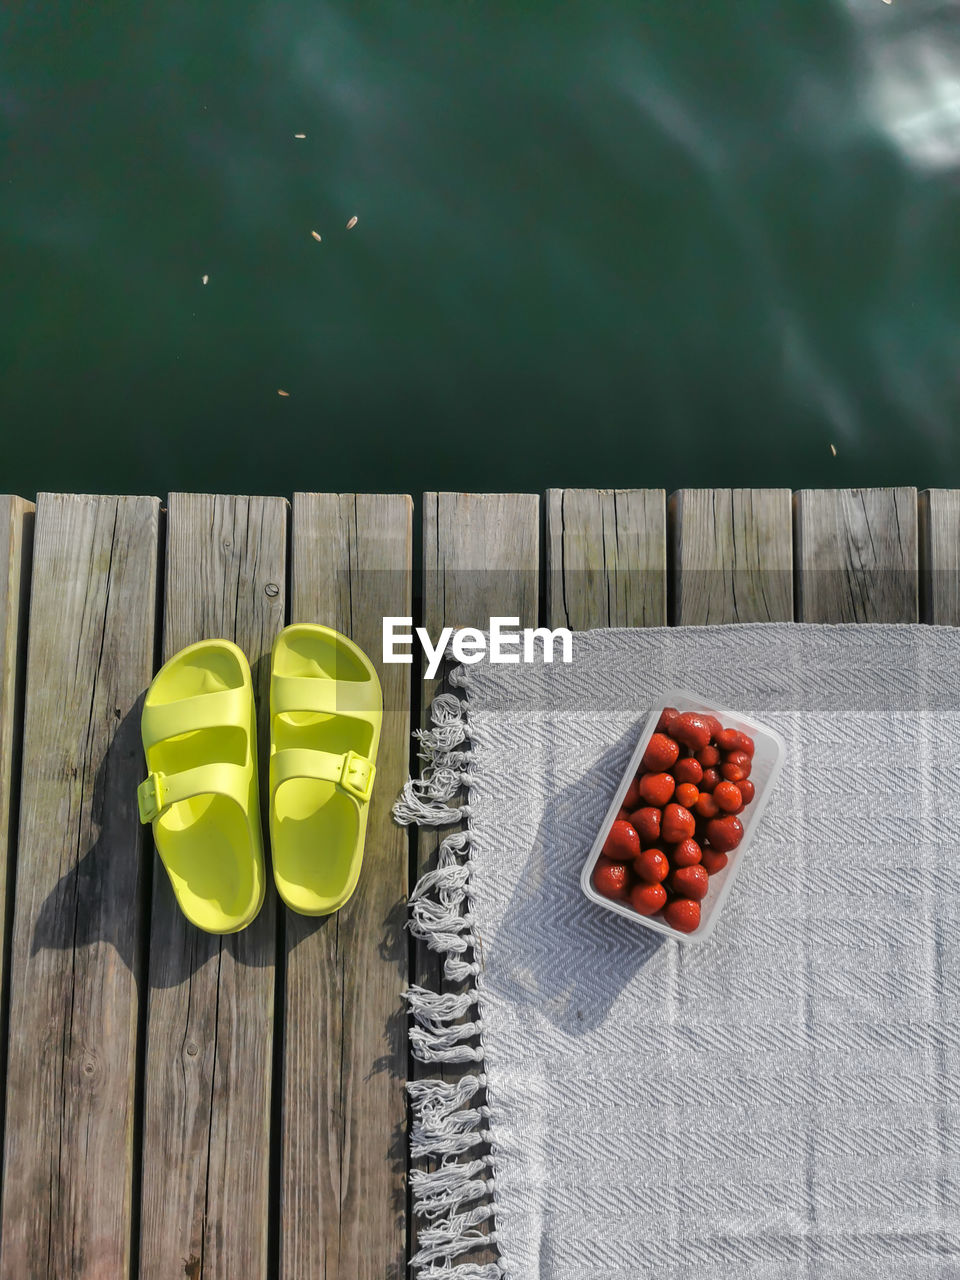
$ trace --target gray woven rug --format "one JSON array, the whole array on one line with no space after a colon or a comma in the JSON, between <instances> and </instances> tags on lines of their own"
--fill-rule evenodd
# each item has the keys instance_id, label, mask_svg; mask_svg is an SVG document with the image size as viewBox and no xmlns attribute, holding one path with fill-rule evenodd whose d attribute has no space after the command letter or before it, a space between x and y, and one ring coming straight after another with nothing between
<instances>
[{"instance_id":1,"label":"gray woven rug","mask_svg":"<svg viewBox=\"0 0 960 1280\"><path fill-rule=\"evenodd\" d=\"M439 870L412 895L412 927L445 958L448 977L477 984L462 997L412 991L414 1051L427 1062L459 1063L465 1078L414 1085L413 1190L422 1221L418 1274L467 1280L506 1272L524 1280L949 1280L960 1279L960 846L960 631L948 627L766 625L586 632L575 637L573 665L471 666L458 670L463 705L444 698L423 747L427 771L398 804L398 818L442 824L464 813L470 835L446 841ZM578 875L642 724L660 689L681 685L778 728L789 746L785 768L712 939L691 948L663 939L587 902ZM492 1228L502 1262L485 1266L464 1262L476 1233Z\"/></svg>"}]
</instances>

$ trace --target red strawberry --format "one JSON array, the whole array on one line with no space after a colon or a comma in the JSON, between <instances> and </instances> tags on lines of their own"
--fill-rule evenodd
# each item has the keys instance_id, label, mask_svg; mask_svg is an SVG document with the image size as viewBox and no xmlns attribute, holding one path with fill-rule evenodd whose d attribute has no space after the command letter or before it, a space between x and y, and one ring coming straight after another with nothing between
<instances>
[{"instance_id":1,"label":"red strawberry","mask_svg":"<svg viewBox=\"0 0 960 1280\"><path fill-rule=\"evenodd\" d=\"M645 916L653 915L665 905L667 898L667 894L661 883L655 884L644 884L636 886L630 893L630 903L634 910Z\"/></svg>"},{"instance_id":2,"label":"red strawberry","mask_svg":"<svg viewBox=\"0 0 960 1280\"><path fill-rule=\"evenodd\" d=\"M707 848L703 851L702 864L709 876L721 870L728 864L728 854Z\"/></svg>"},{"instance_id":3,"label":"red strawberry","mask_svg":"<svg viewBox=\"0 0 960 1280\"><path fill-rule=\"evenodd\" d=\"M748 735L742 732L738 732L738 743L739 749L752 758L755 751L755 744L753 739Z\"/></svg>"},{"instance_id":4,"label":"red strawberry","mask_svg":"<svg viewBox=\"0 0 960 1280\"><path fill-rule=\"evenodd\" d=\"M694 835L695 829L695 820L693 814L682 805L673 803L666 806L661 824L661 835L663 840L668 843L678 843Z\"/></svg>"},{"instance_id":5,"label":"red strawberry","mask_svg":"<svg viewBox=\"0 0 960 1280\"><path fill-rule=\"evenodd\" d=\"M712 794L715 801L721 810L727 813L735 813L743 804L742 795L739 787L732 781L723 780L717 784Z\"/></svg>"},{"instance_id":6,"label":"red strawberry","mask_svg":"<svg viewBox=\"0 0 960 1280\"><path fill-rule=\"evenodd\" d=\"M665 880L670 870L669 862L663 852L656 848L650 848L642 852L634 858L633 863L634 870L639 878L646 883L660 883Z\"/></svg>"},{"instance_id":7,"label":"red strawberry","mask_svg":"<svg viewBox=\"0 0 960 1280\"><path fill-rule=\"evenodd\" d=\"M709 887L709 878L706 869L701 865L693 865L685 867L680 867L673 872L670 879L670 888L676 895L701 901L706 895Z\"/></svg>"},{"instance_id":8,"label":"red strawberry","mask_svg":"<svg viewBox=\"0 0 960 1280\"><path fill-rule=\"evenodd\" d=\"M619 819L614 821L603 845L602 853L607 857L615 861L627 862L640 852L641 845L639 835L629 821Z\"/></svg>"},{"instance_id":9,"label":"red strawberry","mask_svg":"<svg viewBox=\"0 0 960 1280\"><path fill-rule=\"evenodd\" d=\"M639 789L641 798L646 804L659 807L667 804L673 794L675 787L675 781L669 773L645 773L640 780Z\"/></svg>"},{"instance_id":10,"label":"red strawberry","mask_svg":"<svg viewBox=\"0 0 960 1280\"><path fill-rule=\"evenodd\" d=\"M728 852L738 847L743 835L743 826L739 819L731 814L710 820L707 825L707 837L712 848L720 852Z\"/></svg>"},{"instance_id":11,"label":"red strawberry","mask_svg":"<svg viewBox=\"0 0 960 1280\"><path fill-rule=\"evenodd\" d=\"M672 707L665 707L662 712L656 727L656 732L669 733L673 723L679 715L678 709Z\"/></svg>"},{"instance_id":12,"label":"red strawberry","mask_svg":"<svg viewBox=\"0 0 960 1280\"><path fill-rule=\"evenodd\" d=\"M677 761L672 770L673 775L677 783L689 783L699 785L703 775L703 769L699 761L693 755Z\"/></svg>"},{"instance_id":13,"label":"red strawberry","mask_svg":"<svg viewBox=\"0 0 960 1280\"><path fill-rule=\"evenodd\" d=\"M741 794L744 805L751 803L755 795L755 789L754 784L750 779L745 779L737 784Z\"/></svg>"},{"instance_id":14,"label":"red strawberry","mask_svg":"<svg viewBox=\"0 0 960 1280\"><path fill-rule=\"evenodd\" d=\"M720 754L717 748L711 744L700 749L696 753L696 759L704 769L716 766L720 760Z\"/></svg>"},{"instance_id":15,"label":"red strawberry","mask_svg":"<svg viewBox=\"0 0 960 1280\"><path fill-rule=\"evenodd\" d=\"M719 734L715 735L716 744L722 751L730 751L739 749L739 735L738 731L732 728L725 728Z\"/></svg>"},{"instance_id":16,"label":"red strawberry","mask_svg":"<svg viewBox=\"0 0 960 1280\"><path fill-rule=\"evenodd\" d=\"M645 770L655 773L669 769L677 761L679 754L679 747L676 741L662 733L655 733L651 738L642 758L642 765Z\"/></svg>"},{"instance_id":17,"label":"red strawberry","mask_svg":"<svg viewBox=\"0 0 960 1280\"><path fill-rule=\"evenodd\" d=\"M720 811L717 803L710 793L701 791L699 798L695 807L695 813L698 818L711 819L717 816Z\"/></svg>"},{"instance_id":18,"label":"red strawberry","mask_svg":"<svg viewBox=\"0 0 960 1280\"><path fill-rule=\"evenodd\" d=\"M675 868L682 868L697 864L701 861L702 853L700 845L692 838L686 838L674 847L670 859Z\"/></svg>"},{"instance_id":19,"label":"red strawberry","mask_svg":"<svg viewBox=\"0 0 960 1280\"><path fill-rule=\"evenodd\" d=\"M642 845L650 844L660 838L661 818L661 809L651 806L641 808L634 811L630 819L638 834Z\"/></svg>"},{"instance_id":20,"label":"red strawberry","mask_svg":"<svg viewBox=\"0 0 960 1280\"><path fill-rule=\"evenodd\" d=\"M752 763L750 758L744 751L732 751L725 754L724 762L720 767L720 771L724 778L734 782L738 782L748 777L751 771Z\"/></svg>"},{"instance_id":21,"label":"red strawberry","mask_svg":"<svg viewBox=\"0 0 960 1280\"><path fill-rule=\"evenodd\" d=\"M720 774L717 768L713 767L709 767L704 770L699 789L702 792L711 792L721 780Z\"/></svg>"},{"instance_id":22,"label":"red strawberry","mask_svg":"<svg viewBox=\"0 0 960 1280\"><path fill-rule=\"evenodd\" d=\"M704 717L710 728L711 734L711 738L715 739L717 734L722 731L722 726L720 721L714 716L707 713Z\"/></svg>"},{"instance_id":23,"label":"red strawberry","mask_svg":"<svg viewBox=\"0 0 960 1280\"><path fill-rule=\"evenodd\" d=\"M695 931L700 922L700 905L698 901L688 898L676 898L666 906L665 913L665 920L671 927L679 931L687 933Z\"/></svg>"},{"instance_id":24,"label":"red strawberry","mask_svg":"<svg viewBox=\"0 0 960 1280\"><path fill-rule=\"evenodd\" d=\"M711 728L708 718L697 712L685 712L677 717L671 726L670 733L672 737L696 750L705 747L709 744L711 736Z\"/></svg>"},{"instance_id":25,"label":"red strawberry","mask_svg":"<svg viewBox=\"0 0 960 1280\"><path fill-rule=\"evenodd\" d=\"M640 800L639 784L640 778L639 773L631 782L625 795L621 806L629 811L631 811L639 806Z\"/></svg>"},{"instance_id":26,"label":"red strawberry","mask_svg":"<svg viewBox=\"0 0 960 1280\"><path fill-rule=\"evenodd\" d=\"M699 789L692 783L681 783L675 788L674 799L680 805L691 811L699 798Z\"/></svg>"},{"instance_id":27,"label":"red strawberry","mask_svg":"<svg viewBox=\"0 0 960 1280\"><path fill-rule=\"evenodd\" d=\"M629 868L625 864L599 858L593 873L593 881L595 889L602 895L614 900L625 900L629 892L631 881Z\"/></svg>"}]
</instances>

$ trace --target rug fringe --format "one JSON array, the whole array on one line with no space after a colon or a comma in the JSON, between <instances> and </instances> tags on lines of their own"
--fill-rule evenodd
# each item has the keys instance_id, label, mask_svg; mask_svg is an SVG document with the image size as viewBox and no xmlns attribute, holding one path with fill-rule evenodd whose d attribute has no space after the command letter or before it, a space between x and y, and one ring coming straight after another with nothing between
<instances>
[{"instance_id":1,"label":"rug fringe","mask_svg":"<svg viewBox=\"0 0 960 1280\"><path fill-rule=\"evenodd\" d=\"M480 1071L454 1081L418 1080L406 1085L412 1108L410 1147L413 1160L431 1160L437 1167L410 1171L413 1210L421 1221L418 1236L419 1247L410 1264L419 1280L498 1280L509 1271L505 1262L471 1263L456 1261L464 1252L496 1243L497 1233L476 1229L496 1216L494 1155L477 1156L474 1149L490 1144L489 1106L474 1103L486 1087L486 1076ZM466 829L446 836L438 848L436 869L424 873L410 895L408 929L432 951L444 956L443 975L448 982L466 985L463 991L436 991L414 984L404 994L413 1024L409 1031L412 1054L421 1062L435 1064L483 1064L484 1058L479 1000L480 946L471 910L472 834ZM423 765L420 778L407 781L392 813L400 825L449 826L471 815L469 803L451 803L470 782L469 767L474 758L462 699L447 692L436 697L431 707L431 728L415 732ZM463 685L462 669L451 673L450 684Z\"/></svg>"},{"instance_id":2,"label":"rug fringe","mask_svg":"<svg viewBox=\"0 0 960 1280\"><path fill-rule=\"evenodd\" d=\"M438 1261L449 1264L452 1259L467 1251L496 1241L496 1230L486 1233L470 1229L494 1216L495 1210L493 1204L484 1204L451 1216L442 1222L421 1227L418 1236L421 1247L411 1260L411 1266L417 1267L430 1262Z\"/></svg>"},{"instance_id":3,"label":"rug fringe","mask_svg":"<svg viewBox=\"0 0 960 1280\"><path fill-rule=\"evenodd\" d=\"M400 799L394 804L393 815L398 824L403 825L442 826L450 824L469 814L469 806L451 807L444 802L452 794L436 796L432 793L430 780L410 780L404 784Z\"/></svg>"},{"instance_id":4,"label":"rug fringe","mask_svg":"<svg viewBox=\"0 0 960 1280\"><path fill-rule=\"evenodd\" d=\"M440 1118L461 1106L472 1098L486 1083L486 1078L483 1074L475 1076L463 1076L457 1082L435 1081L410 1081L407 1086L407 1092L425 1114Z\"/></svg>"},{"instance_id":5,"label":"rug fringe","mask_svg":"<svg viewBox=\"0 0 960 1280\"><path fill-rule=\"evenodd\" d=\"M504 1273L499 1263L473 1264L445 1265L421 1270L420 1274L421 1280L500 1280Z\"/></svg>"},{"instance_id":6,"label":"rug fringe","mask_svg":"<svg viewBox=\"0 0 960 1280\"><path fill-rule=\"evenodd\" d=\"M419 1206L419 1212L426 1218L431 1219L455 1209L458 1205L487 1196L490 1192L490 1181L487 1175L493 1163L493 1156L487 1155L474 1160L444 1161L438 1168L431 1170L412 1170L410 1176L410 1184Z\"/></svg>"}]
</instances>

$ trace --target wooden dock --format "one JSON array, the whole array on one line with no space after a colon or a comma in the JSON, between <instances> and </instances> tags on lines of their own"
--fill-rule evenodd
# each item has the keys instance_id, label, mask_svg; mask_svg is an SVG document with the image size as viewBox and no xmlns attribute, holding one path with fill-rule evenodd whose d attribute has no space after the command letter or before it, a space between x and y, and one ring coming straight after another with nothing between
<instances>
[{"instance_id":1,"label":"wooden dock","mask_svg":"<svg viewBox=\"0 0 960 1280\"><path fill-rule=\"evenodd\" d=\"M265 758L270 647L287 621L321 621L352 635L380 665L382 616L411 614L435 636L443 625L485 625L491 613L573 628L763 621L960 623L960 493L903 488L833 491L729 490L553 490L541 495L424 494L421 505L422 569L414 573L414 503L406 495L298 494L292 499L174 494L168 498L41 494L36 504L0 496L0 1061L5 1099L0 1227L0 1280L401 1280L409 1252L404 1087L409 1065L400 993L413 974L429 975L432 959L413 952L403 928L408 879L429 860L437 841L395 827L389 809L411 766L410 727L420 722L431 691L406 665L381 666L386 715L363 874L356 895L339 915L316 921L282 910L273 891L250 929L222 940L191 929L180 914L136 808L136 787L144 773L138 721L144 693L160 662L194 640L225 635L247 652L260 698L261 759Z\"/></svg>"}]
</instances>

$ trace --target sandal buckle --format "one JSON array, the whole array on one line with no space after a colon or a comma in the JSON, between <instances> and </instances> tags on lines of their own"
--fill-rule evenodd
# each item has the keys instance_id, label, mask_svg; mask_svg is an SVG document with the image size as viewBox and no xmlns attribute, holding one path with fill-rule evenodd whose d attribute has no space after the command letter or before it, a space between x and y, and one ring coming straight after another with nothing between
<instances>
[{"instance_id":1,"label":"sandal buckle","mask_svg":"<svg viewBox=\"0 0 960 1280\"><path fill-rule=\"evenodd\" d=\"M344 755L340 779L340 786L359 801L364 802L369 801L372 790L376 768L368 759L349 749Z\"/></svg>"},{"instance_id":2,"label":"sandal buckle","mask_svg":"<svg viewBox=\"0 0 960 1280\"><path fill-rule=\"evenodd\" d=\"M146 824L150 823L160 816L163 808L163 775L153 772L138 786L137 793L138 806L141 823Z\"/></svg>"}]
</instances>

